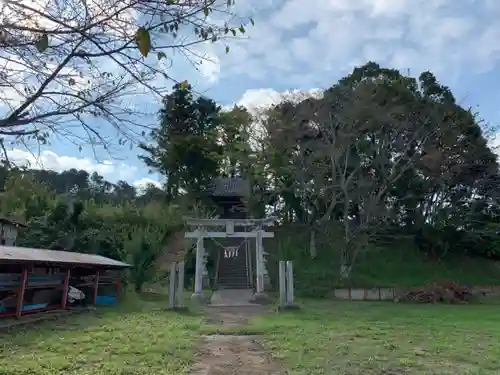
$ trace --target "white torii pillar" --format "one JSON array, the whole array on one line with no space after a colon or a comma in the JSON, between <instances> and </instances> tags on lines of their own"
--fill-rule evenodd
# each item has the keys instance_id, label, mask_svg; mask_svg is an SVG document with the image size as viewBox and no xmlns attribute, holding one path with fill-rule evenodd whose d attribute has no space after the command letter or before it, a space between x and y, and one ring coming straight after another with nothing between
<instances>
[{"instance_id":1,"label":"white torii pillar","mask_svg":"<svg viewBox=\"0 0 500 375\"><path fill-rule=\"evenodd\" d=\"M256 233L256 290L255 297L265 297L264 284L264 266L263 261L264 263L263 252L263 231L261 227L258 227Z\"/></svg>"}]
</instances>

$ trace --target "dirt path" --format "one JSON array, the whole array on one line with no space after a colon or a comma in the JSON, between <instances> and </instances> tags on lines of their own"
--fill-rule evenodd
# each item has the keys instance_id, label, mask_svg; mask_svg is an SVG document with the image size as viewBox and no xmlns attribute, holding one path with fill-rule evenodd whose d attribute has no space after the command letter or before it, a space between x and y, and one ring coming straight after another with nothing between
<instances>
[{"instance_id":1,"label":"dirt path","mask_svg":"<svg viewBox=\"0 0 500 375\"><path fill-rule=\"evenodd\" d=\"M286 371L282 370L277 362L272 360L269 354L265 351L260 343L261 339L259 336L245 335L219 335L204 336L198 356L198 362L190 375L285 375ZM222 328L228 328L243 327L248 324L249 318L258 314L264 313L264 308L260 306L253 306L249 307L244 306L240 307L209 307L206 309L209 322L218 325Z\"/></svg>"}]
</instances>

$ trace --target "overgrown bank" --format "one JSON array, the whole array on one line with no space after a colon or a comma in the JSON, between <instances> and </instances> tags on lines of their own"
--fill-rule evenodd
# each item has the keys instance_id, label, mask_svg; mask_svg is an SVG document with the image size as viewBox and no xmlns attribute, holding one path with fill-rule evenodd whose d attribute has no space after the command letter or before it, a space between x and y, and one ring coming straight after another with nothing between
<instances>
[{"instance_id":1,"label":"overgrown bank","mask_svg":"<svg viewBox=\"0 0 500 375\"><path fill-rule=\"evenodd\" d=\"M484 258L455 255L438 259L428 256L419 249L412 238L394 240L392 244L384 244L371 247L359 255L349 277L345 280L339 277L340 262L339 249L340 243L322 238L318 238L316 257L312 257L310 251L310 241L309 232L296 226L276 228L276 238L267 243L266 250L269 254L268 259L268 267L273 287L277 285L277 265L279 260L292 260L294 265L295 285L297 293L302 296L317 297L325 297L330 295L333 288L346 286L363 288L384 287L413 287L433 282L448 281L472 285L500 285L500 265L495 261Z\"/></svg>"}]
</instances>

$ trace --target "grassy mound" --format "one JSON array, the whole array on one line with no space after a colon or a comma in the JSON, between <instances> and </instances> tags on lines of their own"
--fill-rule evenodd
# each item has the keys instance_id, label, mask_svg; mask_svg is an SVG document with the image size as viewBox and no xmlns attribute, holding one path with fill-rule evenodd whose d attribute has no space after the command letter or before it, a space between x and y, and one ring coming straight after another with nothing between
<instances>
[{"instance_id":1,"label":"grassy mound","mask_svg":"<svg viewBox=\"0 0 500 375\"><path fill-rule=\"evenodd\" d=\"M413 287L439 281L446 281L472 285L493 285L500 284L500 266L494 261L478 258L457 257L441 260L430 259L418 250L411 240L395 241L389 246L371 248L359 255L349 278L345 280L339 279L339 245L321 239L317 241L317 257L313 260L309 253L309 236L305 230L279 228L275 239L268 242L266 248L269 255L269 270L272 283L277 286L277 265L279 260L292 260L294 264L295 284L297 294L304 296L317 297L327 296L334 287L361 287L365 288L380 287Z\"/></svg>"}]
</instances>

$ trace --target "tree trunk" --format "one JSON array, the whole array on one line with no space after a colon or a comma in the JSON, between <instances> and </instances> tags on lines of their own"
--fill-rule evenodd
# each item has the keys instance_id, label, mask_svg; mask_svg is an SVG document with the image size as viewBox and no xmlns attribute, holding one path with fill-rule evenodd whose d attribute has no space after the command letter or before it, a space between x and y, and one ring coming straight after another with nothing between
<instances>
[{"instance_id":1,"label":"tree trunk","mask_svg":"<svg viewBox=\"0 0 500 375\"><path fill-rule=\"evenodd\" d=\"M317 255L316 243L316 239L315 230L316 229L312 228L310 236L310 255L312 259L315 259Z\"/></svg>"},{"instance_id":2,"label":"tree trunk","mask_svg":"<svg viewBox=\"0 0 500 375\"><path fill-rule=\"evenodd\" d=\"M351 263L349 258L351 233L350 234L349 204L348 194L344 190L344 208L343 213L344 235L344 240L343 249L341 250L340 265L340 278L345 279L349 277L351 269Z\"/></svg>"},{"instance_id":3,"label":"tree trunk","mask_svg":"<svg viewBox=\"0 0 500 375\"><path fill-rule=\"evenodd\" d=\"M340 267L339 274L341 279L345 279L349 278L351 272L352 266L349 261L349 253L347 248L347 244L346 244L344 249L342 249L340 259Z\"/></svg>"}]
</instances>

